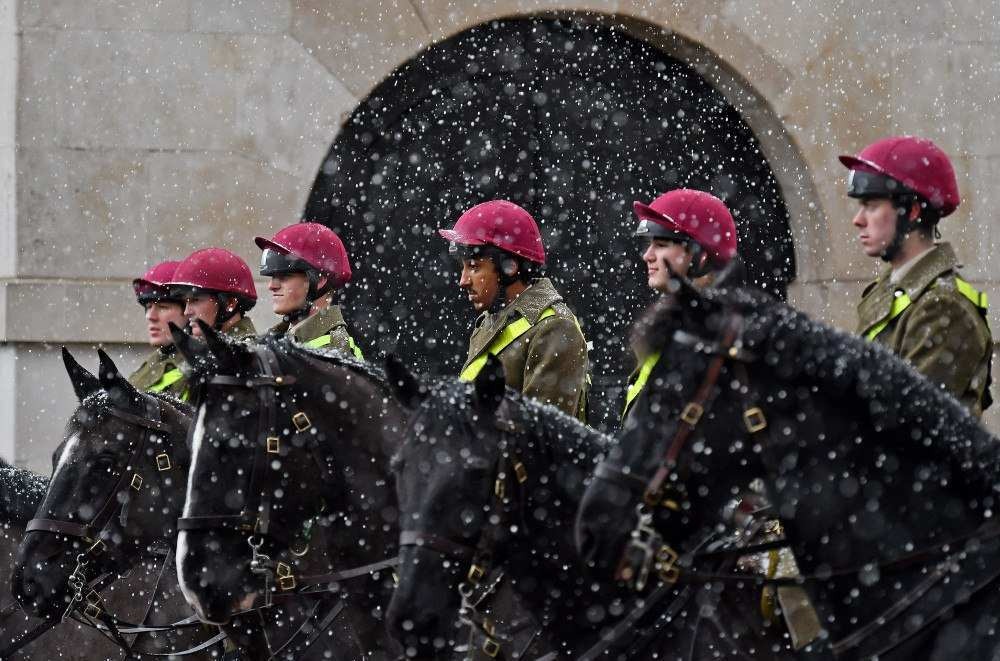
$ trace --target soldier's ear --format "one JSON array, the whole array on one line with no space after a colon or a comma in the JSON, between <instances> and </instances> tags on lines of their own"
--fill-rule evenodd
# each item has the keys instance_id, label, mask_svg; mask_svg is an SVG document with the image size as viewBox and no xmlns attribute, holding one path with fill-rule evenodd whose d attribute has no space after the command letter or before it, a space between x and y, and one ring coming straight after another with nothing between
<instances>
[{"instance_id":1,"label":"soldier's ear","mask_svg":"<svg viewBox=\"0 0 1000 661\"><path fill-rule=\"evenodd\" d=\"M426 387L418 379L403 363L396 355L390 352L385 357L383 363L390 390L395 398L408 409L414 409L427 395Z\"/></svg>"},{"instance_id":2,"label":"soldier's ear","mask_svg":"<svg viewBox=\"0 0 1000 661\"><path fill-rule=\"evenodd\" d=\"M66 348L62 346L62 355L64 363L74 389L74 392L80 402L89 395L101 389L99 379L80 365Z\"/></svg>"},{"instance_id":3,"label":"soldier's ear","mask_svg":"<svg viewBox=\"0 0 1000 661\"><path fill-rule=\"evenodd\" d=\"M474 380L475 391L473 403L477 411L486 415L493 416L503 400L506 391L505 374L502 362L492 354L488 354L487 361Z\"/></svg>"}]
</instances>

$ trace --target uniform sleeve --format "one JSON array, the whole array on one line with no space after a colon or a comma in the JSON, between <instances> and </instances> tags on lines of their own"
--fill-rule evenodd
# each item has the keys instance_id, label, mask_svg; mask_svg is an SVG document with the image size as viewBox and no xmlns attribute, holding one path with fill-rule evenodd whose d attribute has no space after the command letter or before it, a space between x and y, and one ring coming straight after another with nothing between
<instances>
[{"instance_id":1,"label":"uniform sleeve","mask_svg":"<svg viewBox=\"0 0 1000 661\"><path fill-rule=\"evenodd\" d=\"M587 348L583 335L573 320L560 317L550 317L540 321L531 335L524 370L522 392L526 395L555 406L570 415L576 417L581 396L586 388L587 366Z\"/></svg>"},{"instance_id":2,"label":"uniform sleeve","mask_svg":"<svg viewBox=\"0 0 1000 661\"><path fill-rule=\"evenodd\" d=\"M966 393L982 359L987 350L988 338L981 330L982 318L970 302L960 298L961 294L944 289L929 292L914 305L914 309L907 322L907 328L900 345L900 355L907 360L920 372L930 380L941 385L959 399Z\"/></svg>"}]
</instances>

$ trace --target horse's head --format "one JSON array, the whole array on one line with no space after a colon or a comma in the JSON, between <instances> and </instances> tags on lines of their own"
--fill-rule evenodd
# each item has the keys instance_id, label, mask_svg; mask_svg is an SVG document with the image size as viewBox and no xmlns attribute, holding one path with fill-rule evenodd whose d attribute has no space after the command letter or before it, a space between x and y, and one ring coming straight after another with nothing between
<instances>
[{"instance_id":1,"label":"horse's head","mask_svg":"<svg viewBox=\"0 0 1000 661\"><path fill-rule=\"evenodd\" d=\"M174 527L182 506L188 450L184 442L190 420L188 409L178 401L139 392L121 376L111 359L101 350L99 377L83 369L64 348L63 359L80 403L69 422L66 437L53 456L53 471L49 489L33 520L28 525L16 559L13 592L26 611L41 617L60 617L76 591L69 588L71 573L89 583L103 573L122 573L156 550L161 553L173 543ZM100 608L97 596L85 592L82 607Z\"/></svg>"},{"instance_id":2,"label":"horse's head","mask_svg":"<svg viewBox=\"0 0 1000 661\"><path fill-rule=\"evenodd\" d=\"M597 453L604 449L604 437L553 408L528 400L506 388L502 364L492 356L470 385L456 380L418 381L394 358L387 359L386 374L397 398L413 410L412 421L393 461L400 511L400 551L399 582L388 610L390 632L420 656L435 656L452 647L458 633L454 615L459 611L462 590L472 600L490 586L502 568L509 576L526 575L520 589L538 593L533 608L548 609L548 581L561 581L557 610L565 611L563 599L575 599L577 568L571 535L559 534L572 516Z\"/></svg>"},{"instance_id":3,"label":"horse's head","mask_svg":"<svg viewBox=\"0 0 1000 661\"><path fill-rule=\"evenodd\" d=\"M675 291L654 303L635 329L632 340L641 356L659 356L607 459L602 463L582 502L577 521L577 546L583 560L601 577L634 580L634 574L624 573L623 552L636 529L637 516L648 515L655 529L669 532L674 539L681 539L702 521L696 509L719 507L738 495L717 469L719 462L739 462L752 480L755 445L742 425L743 404L753 398L737 367L750 355L748 344L756 332L748 313L756 305L766 305L769 299L715 292L704 293L679 280Z\"/></svg>"},{"instance_id":4,"label":"horse's head","mask_svg":"<svg viewBox=\"0 0 1000 661\"><path fill-rule=\"evenodd\" d=\"M306 562L314 520L329 505L324 525L343 520L357 538L344 546L361 553L374 543L379 531L366 530L368 517L382 512L357 512L354 503L365 502L373 508L381 507L377 478L371 478L378 465L367 456L373 443L358 429L370 431L381 422L376 412L384 398L359 372L364 368L351 359L323 361L320 355L292 345L289 341L271 339L254 346L224 338L203 323L206 346L175 332L175 343L194 369L193 383L198 406L192 436L193 460L177 549L178 578L186 597L205 621L224 623L235 613L266 603L272 596L296 591L300 566ZM371 433L380 438L380 428Z\"/></svg>"}]
</instances>

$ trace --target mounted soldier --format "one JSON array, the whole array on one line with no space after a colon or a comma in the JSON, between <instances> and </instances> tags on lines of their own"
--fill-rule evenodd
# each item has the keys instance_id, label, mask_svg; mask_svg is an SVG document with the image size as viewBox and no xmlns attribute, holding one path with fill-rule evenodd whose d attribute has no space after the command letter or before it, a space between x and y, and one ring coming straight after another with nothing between
<instances>
[{"instance_id":1,"label":"mounted soldier","mask_svg":"<svg viewBox=\"0 0 1000 661\"><path fill-rule=\"evenodd\" d=\"M668 293L672 277L691 278L698 286L709 286L716 277L737 255L737 232L731 213L722 201L708 193L690 189L677 189L661 195L648 205L637 201L632 205L639 222L633 235L646 243L642 258L647 267L648 286L659 293ZM624 422L632 404L646 386L650 374L660 359L659 351L649 353L636 348L638 365L630 377L622 417Z\"/></svg>"},{"instance_id":2,"label":"mounted soldier","mask_svg":"<svg viewBox=\"0 0 1000 661\"><path fill-rule=\"evenodd\" d=\"M261 250L260 275L271 278L269 286L274 313L282 316L283 320L268 331L277 336L285 335L312 348L330 347L363 360L363 354L348 331L340 306L332 303L332 298L351 278L351 268L346 250L339 236L325 225L303 222L291 225L281 230L271 238L256 237L255 242Z\"/></svg>"},{"instance_id":3,"label":"mounted soldier","mask_svg":"<svg viewBox=\"0 0 1000 661\"><path fill-rule=\"evenodd\" d=\"M171 322L183 328L188 323L184 313L184 300L171 296L168 285L180 262L174 261L165 261L154 266L142 276L132 281L137 302L144 308L149 344L155 348L148 358L127 380L136 388L149 392L167 392L187 400L187 382L180 367L184 360L177 354L168 326Z\"/></svg>"},{"instance_id":4,"label":"mounted soldier","mask_svg":"<svg viewBox=\"0 0 1000 661\"><path fill-rule=\"evenodd\" d=\"M507 385L542 402L551 404L585 422L586 417L588 386L588 348L579 323L549 278L544 277L545 252L538 226L530 214L518 205L502 200L493 200L474 206L463 214L452 229L439 229L439 234L450 242L450 253L462 261L460 285L479 315L475 323L468 354L459 378L472 381L485 364L489 355L497 356L503 364Z\"/></svg>"},{"instance_id":5,"label":"mounted soldier","mask_svg":"<svg viewBox=\"0 0 1000 661\"><path fill-rule=\"evenodd\" d=\"M987 297L962 278L955 253L949 242L934 243L940 237L938 222L959 207L960 197L954 170L946 154L929 140L908 136L886 138L871 144L856 156L842 155L839 160L850 169L847 195L859 200L860 208L853 220L865 255L885 260L890 267L865 288L858 310L858 333L883 345L912 364L919 372L955 396L977 417L990 405L992 338L986 317Z\"/></svg>"},{"instance_id":6,"label":"mounted soldier","mask_svg":"<svg viewBox=\"0 0 1000 661\"><path fill-rule=\"evenodd\" d=\"M201 338L201 333L197 324L191 323L196 319L200 319L217 330L240 340L256 339L256 331L251 321L244 315L256 305L257 295L252 274L246 262L228 250L217 248L206 248L194 252L179 264L169 283L171 296L185 301L184 314L189 324L192 336Z\"/></svg>"},{"instance_id":7,"label":"mounted soldier","mask_svg":"<svg viewBox=\"0 0 1000 661\"><path fill-rule=\"evenodd\" d=\"M632 205L639 222L633 236L648 242L642 258L646 265L649 288L663 294L673 291L672 278L685 278L702 288L715 284L724 270L729 269L726 285L742 285L742 266L733 262L737 259L738 235L731 212L721 200L706 192L690 189L677 189L659 196L648 205L637 201ZM784 620L795 648L800 649L818 636L821 628L816 613L803 589L794 586L767 587L762 590L760 610L763 616L773 622ZM724 515L738 539L741 535L763 541L775 541L783 536L781 524L772 511L759 479L754 479L733 499ZM633 404L646 388L652 373L662 358L660 352L647 349L643 343L635 346L637 366L630 378L622 418L624 426L639 424L630 418ZM787 549L763 554L744 556L739 562L741 569L770 578L795 576L799 573L794 557ZM683 496L679 494L675 502L683 502Z\"/></svg>"}]
</instances>

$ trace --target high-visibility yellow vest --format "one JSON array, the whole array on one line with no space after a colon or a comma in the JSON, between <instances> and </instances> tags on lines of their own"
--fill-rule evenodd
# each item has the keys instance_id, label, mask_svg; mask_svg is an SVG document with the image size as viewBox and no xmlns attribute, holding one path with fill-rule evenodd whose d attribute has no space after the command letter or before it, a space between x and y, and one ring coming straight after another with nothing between
<instances>
[{"instance_id":1,"label":"high-visibility yellow vest","mask_svg":"<svg viewBox=\"0 0 1000 661\"><path fill-rule=\"evenodd\" d=\"M656 352L646 357L640 367L638 375L636 379L628 388L626 398L626 402L621 415L623 420L633 402L645 387L652 371L658 363L661 357L661 352Z\"/></svg>"},{"instance_id":2,"label":"high-visibility yellow vest","mask_svg":"<svg viewBox=\"0 0 1000 661\"><path fill-rule=\"evenodd\" d=\"M484 350L470 362L460 375L460 380L467 382L473 381L485 365L490 355L496 356L517 339L529 330L533 326L526 318L521 317L504 328ZM556 315L555 311L550 307L543 311L539 317L538 321Z\"/></svg>"},{"instance_id":3,"label":"high-visibility yellow vest","mask_svg":"<svg viewBox=\"0 0 1000 661\"><path fill-rule=\"evenodd\" d=\"M159 393L164 391L172 385L184 378L183 372L179 368L174 368L164 373L160 380L147 389L147 392ZM179 397L183 401L188 401L189 393L186 389Z\"/></svg>"},{"instance_id":4,"label":"high-visibility yellow vest","mask_svg":"<svg viewBox=\"0 0 1000 661\"><path fill-rule=\"evenodd\" d=\"M331 344L332 340L331 335L327 334L304 343L304 346L311 348L320 348ZM356 344L351 336L348 335L347 340L350 348L354 356L360 360L365 360L361 350Z\"/></svg>"},{"instance_id":5,"label":"high-visibility yellow vest","mask_svg":"<svg viewBox=\"0 0 1000 661\"><path fill-rule=\"evenodd\" d=\"M901 315L913 302L904 290L898 290L890 308L889 314L882 320L870 328L865 334L866 339L873 340L895 319ZM962 278L956 276L955 281L957 290L964 296L985 316L988 309L988 298L986 294L978 291Z\"/></svg>"}]
</instances>

